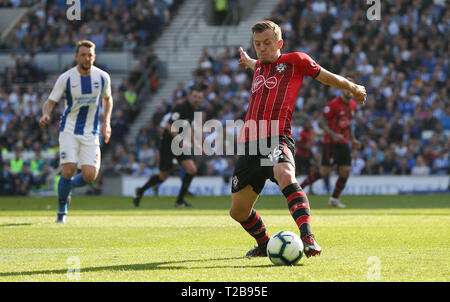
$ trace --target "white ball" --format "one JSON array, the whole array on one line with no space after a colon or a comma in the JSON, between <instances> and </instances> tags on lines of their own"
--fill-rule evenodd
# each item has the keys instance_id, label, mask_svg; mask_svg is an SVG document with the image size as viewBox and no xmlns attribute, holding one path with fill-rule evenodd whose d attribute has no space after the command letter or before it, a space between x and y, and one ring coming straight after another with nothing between
<instances>
[{"instance_id":1,"label":"white ball","mask_svg":"<svg viewBox=\"0 0 450 302\"><path fill-rule=\"evenodd\" d=\"M293 265L297 264L303 255L303 250L304 246L302 241L298 235L292 232L288 231L281 231L271 237L268 243L267 248L267 253L270 260L276 265Z\"/></svg>"}]
</instances>

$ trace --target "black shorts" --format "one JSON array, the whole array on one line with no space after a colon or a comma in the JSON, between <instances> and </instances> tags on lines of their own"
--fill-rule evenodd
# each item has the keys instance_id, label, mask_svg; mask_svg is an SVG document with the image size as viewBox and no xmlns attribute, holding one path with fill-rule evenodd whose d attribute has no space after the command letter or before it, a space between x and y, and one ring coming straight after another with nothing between
<instances>
[{"instance_id":1,"label":"black shorts","mask_svg":"<svg viewBox=\"0 0 450 302\"><path fill-rule=\"evenodd\" d=\"M334 144L328 143L323 145L322 160L322 166L333 166L335 163L339 166L351 166L351 154L350 149L348 144Z\"/></svg>"},{"instance_id":2,"label":"black shorts","mask_svg":"<svg viewBox=\"0 0 450 302\"><path fill-rule=\"evenodd\" d=\"M190 159L193 160L193 156L191 155L174 155L171 149L171 142L165 140L161 140L160 143L160 147L159 149L160 153L159 170L162 171L169 171L172 169L173 165L173 161L174 157L181 165L181 161Z\"/></svg>"},{"instance_id":3,"label":"black shorts","mask_svg":"<svg viewBox=\"0 0 450 302\"><path fill-rule=\"evenodd\" d=\"M234 171L231 184L232 184L231 192L235 193L246 187L249 184L258 195L264 187L266 179L269 179L274 182L277 183L274 177L274 173L273 168L276 163L287 162L291 164L295 167L295 163L291 159L295 153L295 147L293 139L287 136L280 136L278 145L267 155L260 154L260 151L255 155L240 155L237 161ZM248 144L246 144L246 154L248 154Z\"/></svg>"}]
</instances>

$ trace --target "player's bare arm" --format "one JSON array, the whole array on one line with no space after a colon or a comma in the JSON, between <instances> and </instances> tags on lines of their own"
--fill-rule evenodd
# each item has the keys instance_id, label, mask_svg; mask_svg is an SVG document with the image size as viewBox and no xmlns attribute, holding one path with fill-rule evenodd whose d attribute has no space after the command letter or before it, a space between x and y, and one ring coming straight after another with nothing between
<instances>
[{"instance_id":1,"label":"player's bare arm","mask_svg":"<svg viewBox=\"0 0 450 302\"><path fill-rule=\"evenodd\" d=\"M356 101L362 105L364 105L366 100L366 91L365 87L354 83L339 75L332 73L328 71L322 67L319 74L315 79L326 85L341 89L345 89L351 92L353 97Z\"/></svg>"},{"instance_id":2,"label":"player's bare arm","mask_svg":"<svg viewBox=\"0 0 450 302\"><path fill-rule=\"evenodd\" d=\"M340 141L344 141L345 139L343 135L341 134L336 133L329 128L327 118L322 115L319 118L319 124L322 129L327 133L330 135L333 140L338 142Z\"/></svg>"},{"instance_id":3,"label":"player's bare arm","mask_svg":"<svg viewBox=\"0 0 450 302\"><path fill-rule=\"evenodd\" d=\"M253 70L256 64L257 60L250 58L246 52L240 46L239 50L240 54L239 66L244 66Z\"/></svg>"},{"instance_id":4,"label":"player's bare arm","mask_svg":"<svg viewBox=\"0 0 450 302\"><path fill-rule=\"evenodd\" d=\"M49 99L44 103L42 111L42 117L41 117L39 122L39 126L42 127L50 123L51 118L50 117L52 111L56 103L55 101Z\"/></svg>"},{"instance_id":5,"label":"player's bare arm","mask_svg":"<svg viewBox=\"0 0 450 302\"><path fill-rule=\"evenodd\" d=\"M107 97L109 98L102 98L102 103L104 114L104 119L100 133L105 136L104 137L105 143L108 143L111 136L111 128L110 123L113 106L113 101L112 97Z\"/></svg>"}]
</instances>

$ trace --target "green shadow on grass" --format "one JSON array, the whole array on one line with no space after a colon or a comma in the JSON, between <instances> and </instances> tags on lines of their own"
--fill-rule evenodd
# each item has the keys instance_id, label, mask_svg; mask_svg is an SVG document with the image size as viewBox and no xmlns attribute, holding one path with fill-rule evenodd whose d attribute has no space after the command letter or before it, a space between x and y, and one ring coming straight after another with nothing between
<instances>
[{"instance_id":1,"label":"green shadow on grass","mask_svg":"<svg viewBox=\"0 0 450 302\"><path fill-rule=\"evenodd\" d=\"M173 269L182 270L203 269L238 268L256 268L275 267L271 264L263 265L246 265L232 266L234 265L226 266L216 266L218 265L200 267L182 266L178 264L189 263L215 261L224 261L244 259L247 257L230 257L228 258L205 259L189 260L175 261L159 262L140 264L119 265L94 267L80 268L80 273L84 273L104 271L134 271L157 270L175 270ZM23 276L43 275L60 274L67 274L69 269L58 269L56 270L44 270L32 271L10 272L0 272L0 277ZM303 266L303 264L299 264L296 266Z\"/></svg>"},{"instance_id":2,"label":"green shadow on grass","mask_svg":"<svg viewBox=\"0 0 450 302\"><path fill-rule=\"evenodd\" d=\"M31 223L12 223L8 224L0 224L0 227L4 227L19 226L29 226L34 224Z\"/></svg>"}]
</instances>

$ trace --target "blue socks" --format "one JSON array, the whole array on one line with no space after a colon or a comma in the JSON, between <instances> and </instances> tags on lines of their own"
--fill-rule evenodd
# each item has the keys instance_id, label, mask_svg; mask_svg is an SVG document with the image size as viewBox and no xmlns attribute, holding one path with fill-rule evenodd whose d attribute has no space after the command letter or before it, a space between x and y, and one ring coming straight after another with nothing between
<instances>
[{"instance_id":1,"label":"blue socks","mask_svg":"<svg viewBox=\"0 0 450 302\"><path fill-rule=\"evenodd\" d=\"M80 173L71 179L68 179L61 175L58 185L58 213L62 213L67 214L68 206L68 202L67 202L72 189L74 188L81 187L87 184L84 180L81 173Z\"/></svg>"},{"instance_id":2,"label":"blue socks","mask_svg":"<svg viewBox=\"0 0 450 302\"><path fill-rule=\"evenodd\" d=\"M73 177L71 181L72 188L81 187L87 184L84 180L81 173L80 173Z\"/></svg>"},{"instance_id":3,"label":"blue socks","mask_svg":"<svg viewBox=\"0 0 450 302\"><path fill-rule=\"evenodd\" d=\"M72 188L71 179L68 179L61 175L58 185L58 213L67 213L68 204L67 200L69 195Z\"/></svg>"}]
</instances>

